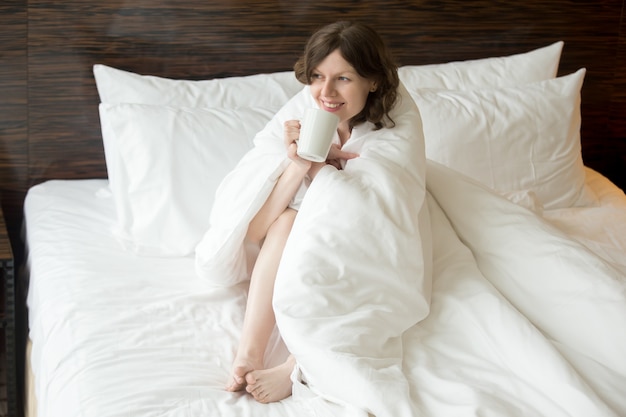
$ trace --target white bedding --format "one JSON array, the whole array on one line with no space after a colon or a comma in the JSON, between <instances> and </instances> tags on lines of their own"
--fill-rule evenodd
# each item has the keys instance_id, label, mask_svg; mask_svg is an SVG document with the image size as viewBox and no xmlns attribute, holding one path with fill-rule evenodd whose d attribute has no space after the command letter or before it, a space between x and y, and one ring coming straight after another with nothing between
<instances>
[{"instance_id":1,"label":"white bedding","mask_svg":"<svg viewBox=\"0 0 626 417\"><path fill-rule=\"evenodd\" d=\"M446 170L430 167L428 173L430 194L427 198L433 229L434 273L430 315L403 334L403 372L410 385L410 406L425 416L626 416L626 402L621 387L626 386L626 232L626 197L599 175L587 169L587 182L598 196L599 206L545 211L542 219ZM31 188L25 206L30 282L28 300L32 361L39 416L287 416L340 415L355 409L336 405L313 395L295 395L277 404L261 405L245 394L223 391L238 340L245 303L246 283L227 288L210 287L194 273L194 257L146 258L124 251L111 233L115 220L115 207L105 180L51 181ZM278 338L268 357L270 363L281 361L287 352ZM507 241L516 248L510 252L502 243ZM558 258L554 249L568 247ZM566 239L562 231L573 234L574 240Z\"/></svg>"},{"instance_id":2,"label":"white bedding","mask_svg":"<svg viewBox=\"0 0 626 417\"><path fill-rule=\"evenodd\" d=\"M343 150L356 153L360 156L347 162L341 171L328 164L320 170L304 196L281 258L274 289L273 304L277 325L289 350L295 357L309 396L316 396L382 417L411 416L417 413L410 398L409 385L402 371L402 334L428 315L432 275L430 223L425 203L425 154L421 120L416 105L403 85L398 92L398 102L390 114L395 128L375 130L370 122L355 126ZM211 224L196 251L197 269L210 285L222 286L247 279L250 275L244 242L248 224L265 200L288 159L285 153L283 135L285 121L316 105L308 86L290 100L254 139L255 145L224 180L217 191L211 217Z\"/></svg>"}]
</instances>

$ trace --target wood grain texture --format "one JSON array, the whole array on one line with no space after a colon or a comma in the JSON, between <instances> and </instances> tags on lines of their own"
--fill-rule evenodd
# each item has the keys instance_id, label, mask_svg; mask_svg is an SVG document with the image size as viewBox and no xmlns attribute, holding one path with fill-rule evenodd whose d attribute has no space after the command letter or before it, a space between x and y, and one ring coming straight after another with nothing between
<instances>
[{"instance_id":1,"label":"wood grain texture","mask_svg":"<svg viewBox=\"0 0 626 417\"><path fill-rule=\"evenodd\" d=\"M150 0L96 2L92 0L71 0L60 2L45 0L3 0L0 9L2 41L0 48L0 129L2 149L0 168L3 201L10 230L21 217L21 199L29 186L51 178L80 178L107 177L97 110L98 98L92 71L93 64L100 63L139 73L175 78L202 79L290 69L301 52L307 38L317 27L341 19L361 20L377 28L393 49L400 64L424 64L507 55L526 51L560 40L566 41L559 74L566 74L586 66L587 74L583 90L583 156L588 165L608 175L619 185L626 185L624 168L626 129L626 31L622 25L624 0L530 0L522 2L477 0L389 1L330 1Z\"/></svg>"},{"instance_id":2,"label":"wood grain texture","mask_svg":"<svg viewBox=\"0 0 626 417\"><path fill-rule=\"evenodd\" d=\"M621 17L621 22L615 68L611 85L611 97L609 107L609 116L608 125L609 133L604 141L600 140L592 147L587 146L587 156L593 152L596 155L603 173L613 180L626 191L626 7L623 7ZM591 161L591 157L587 157L587 161Z\"/></svg>"},{"instance_id":3,"label":"wood grain texture","mask_svg":"<svg viewBox=\"0 0 626 417\"><path fill-rule=\"evenodd\" d=\"M24 193L28 183L28 161L27 152L28 146L27 79L27 13L26 2L22 0L6 0L0 3L0 197L8 229L13 241L19 242L19 226L21 222L21 207Z\"/></svg>"}]
</instances>

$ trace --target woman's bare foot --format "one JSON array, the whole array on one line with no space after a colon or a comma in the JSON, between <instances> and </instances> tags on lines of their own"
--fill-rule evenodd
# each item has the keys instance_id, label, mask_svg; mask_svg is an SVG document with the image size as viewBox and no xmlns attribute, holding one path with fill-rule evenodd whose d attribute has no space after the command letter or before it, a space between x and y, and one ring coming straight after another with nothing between
<instances>
[{"instance_id":1,"label":"woman's bare foot","mask_svg":"<svg viewBox=\"0 0 626 417\"><path fill-rule=\"evenodd\" d=\"M292 383L290 376L295 365L295 360L291 355L284 363L273 368L262 370L255 370L248 373L245 378L247 385L246 389L258 402L263 403L277 402L292 395Z\"/></svg>"},{"instance_id":2,"label":"woman's bare foot","mask_svg":"<svg viewBox=\"0 0 626 417\"><path fill-rule=\"evenodd\" d=\"M263 368L262 363L258 363L257 361L241 358L236 358L233 365L231 377L229 382L225 390L232 392L242 391L246 386L246 375L255 370Z\"/></svg>"}]
</instances>

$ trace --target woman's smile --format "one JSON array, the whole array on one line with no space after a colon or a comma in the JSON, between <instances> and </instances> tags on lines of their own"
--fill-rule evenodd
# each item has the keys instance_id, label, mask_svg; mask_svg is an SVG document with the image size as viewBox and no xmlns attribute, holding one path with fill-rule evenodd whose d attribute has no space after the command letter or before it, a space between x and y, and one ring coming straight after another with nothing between
<instances>
[{"instance_id":1,"label":"woman's smile","mask_svg":"<svg viewBox=\"0 0 626 417\"><path fill-rule=\"evenodd\" d=\"M332 112L338 111L339 109L343 104L343 103L334 102L330 102L322 100L321 100L324 110Z\"/></svg>"}]
</instances>

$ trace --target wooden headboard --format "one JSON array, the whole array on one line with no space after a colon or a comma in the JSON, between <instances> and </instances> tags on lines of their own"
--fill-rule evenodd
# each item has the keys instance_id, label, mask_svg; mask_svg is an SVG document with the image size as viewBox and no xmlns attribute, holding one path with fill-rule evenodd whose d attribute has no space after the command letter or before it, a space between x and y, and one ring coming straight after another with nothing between
<instances>
[{"instance_id":1,"label":"wooden headboard","mask_svg":"<svg viewBox=\"0 0 626 417\"><path fill-rule=\"evenodd\" d=\"M76 0L57 2L46 0L3 0L0 6L2 41L0 49L0 135L2 150L0 162L0 183L3 207L15 249L20 248L19 237L23 199L29 186L53 178L80 178L107 177L97 110L98 98L91 65L101 63L139 73L175 78L202 79L291 69L307 38L319 26L341 19L365 21L377 28L391 46L400 64L425 64L506 55L523 52L561 40L565 41L559 74L570 73L583 66L588 70L583 90L583 155L586 164L598 170L623 187L626 183L626 30L623 24L625 0L528 0L521 2L486 0L389 1L385 0L308 1L170 0L112 0L108 1Z\"/></svg>"}]
</instances>

